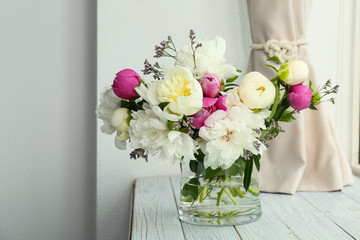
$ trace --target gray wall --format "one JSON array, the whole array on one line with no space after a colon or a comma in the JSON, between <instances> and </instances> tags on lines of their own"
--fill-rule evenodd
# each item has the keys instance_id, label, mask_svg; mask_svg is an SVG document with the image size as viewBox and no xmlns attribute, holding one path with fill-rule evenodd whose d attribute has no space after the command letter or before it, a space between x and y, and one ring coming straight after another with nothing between
<instances>
[{"instance_id":1,"label":"gray wall","mask_svg":"<svg viewBox=\"0 0 360 240\"><path fill-rule=\"evenodd\" d=\"M0 240L55 240L59 239L74 240L88 240L95 239L95 227L96 143L94 110L96 102L96 0L38 0L34 1L14 0L12 1L1 1L0 14L0 157Z\"/></svg>"}]
</instances>

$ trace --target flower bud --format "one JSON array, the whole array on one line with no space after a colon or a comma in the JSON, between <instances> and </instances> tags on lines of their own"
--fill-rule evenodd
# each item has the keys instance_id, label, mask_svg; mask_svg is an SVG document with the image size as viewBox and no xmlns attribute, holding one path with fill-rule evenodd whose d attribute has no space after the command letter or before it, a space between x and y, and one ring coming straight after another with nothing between
<instances>
[{"instance_id":1,"label":"flower bud","mask_svg":"<svg viewBox=\"0 0 360 240\"><path fill-rule=\"evenodd\" d=\"M312 97L312 92L308 86L304 85L294 85L296 86L291 86L289 90L288 100L290 104L294 109L298 111L308 108L310 105L310 104Z\"/></svg>"},{"instance_id":2,"label":"flower bud","mask_svg":"<svg viewBox=\"0 0 360 240\"><path fill-rule=\"evenodd\" d=\"M211 74L207 74L201 78L200 81L201 86L203 90L204 95L213 98L218 96L219 95L221 86L220 81L215 75Z\"/></svg>"},{"instance_id":3,"label":"flower bud","mask_svg":"<svg viewBox=\"0 0 360 240\"><path fill-rule=\"evenodd\" d=\"M239 89L238 87L239 95L241 100L244 104L246 106L250 109L261 109L265 108L269 106L273 103L275 98L276 90L272 82L265 77L265 76L258 72L251 72L246 74L240 82Z\"/></svg>"},{"instance_id":4,"label":"flower bud","mask_svg":"<svg viewBox=\"0 0 360 240\"><path fill-rule=\"evenodd\" d=\"M279 78L287 84L291 86L300 84L304 82L308 77L309 73L309 70L307 65L304 61L300 60L293 60L282 64L278 72L278 74Z\"/></svg>"},{"instance_id":5,"label":"flower bud","mask_svg":"<svg viewBox=\"0 0 360 240\"><path fill-rule=\"evenodd\" d=\"M113 83L112 88L115 94L119 97L123 99L133 99L138 97L139 95L134 91L135 87L139 85L141 81L140 77L134 70L130 69L125 69L117 73Z\"/></svg>"},{"instance_id":6,"label":"flower bud","mask_svg":"<svg viewBox=\"0 0 360 240\"><path fill-rule=\"evenodd\" d=\"M111 125L115 127L119 132L126 133L129 126L129 121L130 111L126 108L118 108L113 112L110 123L111 123Z\"/></svg>"}]
</instances>

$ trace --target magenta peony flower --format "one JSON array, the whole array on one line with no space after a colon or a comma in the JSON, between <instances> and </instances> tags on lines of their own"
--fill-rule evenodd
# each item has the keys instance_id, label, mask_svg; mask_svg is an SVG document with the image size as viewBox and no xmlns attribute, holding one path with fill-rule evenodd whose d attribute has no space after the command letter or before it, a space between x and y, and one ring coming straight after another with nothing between
<instances>
[{"instance_id":1,"label":"magenta peony flower","mask_svg":"<svg viewBox=\"0 0 360 240\"><path fill-rule=\"evenodd\" d=\"M218 98L203 97L203 108L197 113L193 115L192 114L193 119L192 124L195 128L199 129L203 126L205 125L205 120L209 118L212 114L219 110L225 111L226 113L227 109L225 102L227 96L225 95Z\"/></svg>"},{"instance_id":2,"label":"magenta peony flower","mask_svg":"<svg viewBox=\"0 0 360 240\"><path fill-rule=\"evenodd\" d=\"M296 86L291 86L289 90L288 100L290 104L294 109L298 111L308 108L310 105L310 104L312 97L312 92L308 86L304 85L294 85Z\"/></svg>"},{"instance_id":3,"label":"magenta peony flower","mask_svg":"<svg viewBox=\"0 0 360 240\"><path fill-rule=\"evenodd\" d=\"M133 99L139 96L135 91L135 87L139 85L141 80L140 76L133 70L131 69L125 69L117 73L113 83L112 88L115 94L119 97L123 99Z\"/></svg>"},{"instance_id":4,"label":"magenta peony flower","mask_svg":"<svg viewBox=\"0 0 360 240\"><path fill-rule=\"evenodd\" d=\"M211 74L207 74L201 78L200 81L201 86L203 90L204 95L209 97L214 98L218 96L220 92L221 85L220 81L215 75Z\"/></svg>"}]
</instances>

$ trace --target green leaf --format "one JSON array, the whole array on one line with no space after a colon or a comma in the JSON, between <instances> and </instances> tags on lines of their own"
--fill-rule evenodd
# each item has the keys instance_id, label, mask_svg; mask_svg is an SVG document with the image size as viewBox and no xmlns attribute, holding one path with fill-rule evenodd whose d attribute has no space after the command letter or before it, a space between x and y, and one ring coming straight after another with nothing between
<instances>
[{"instance_id":1,"label":"green leaf","mask_svg":"<svg viewBox=\"0 0 360 240\"><path fill-rule=\"evenodd\" d=\"M309 109L314 110L319 110L312 104L310 104Z\"/></svg>"},{"instance_id":2,"label":"green leaf","mask_svg":"<svg viewBox=\"0 0 360 240\"><path fill-rule=\"evenodd\" d=\"M163 102L159 104L159 107L162 109L160 110L164 110L164 108L170 103L168 102Z\"/></svg>"},{"instance_id":3,"label":"green leaf","mask_svg":"<svg viewBox=\"0 0 360 240\"><path fill-rule=\"evenodd\" d=\"M271 108L271 113L269 117L270 120L275 114L277 110L278 105L280 101L280 94L279 85L279 81L278 77L275 77L272 81L274 85L276 90L275 99L273 104Z\"/></svg>"},{"instance_id":4,"label":"green leaf","mask_svg":"<svg viewBox=\"0 0 360 240\"><path fill-rule=\"evenodd\" d=\"M313 84L311 80L309 80L309 87L312 92L313 92Z\"/></svg>"},{"instance_id":5,"label":"green leaf","mask_svg":"<svg viewBox=\"0 0 360 240\"><path fill-rule=\"evenodd\" d=\"M250 160L246 160L245 162L246 166L245 164L244 181L244 187L247 192L250 185L251 181L251 177L253 166L253 161L251 157Z\"/></svg>"},{"instance_id":6,"label":"green leaf","mask_svg":"<svg viewBox=\"0 0 360 240\"><path fill-rule=\"evenodd\" d=\"M281 62L279 58L275 56L268 58L267 61L274 61L278 63L279 64L281 64Z\"/></svg>"},{"instance_id":7,"label":"green leaf","mask_svg":"<svg viewBox=\"0 0 360 240\"><path fill-rule=\"evenodd\" d=\"M289 66L289 64L287 63L283 63L280 67L279 71L278 69L278 74L279 78L283 81L286 81L287 80L290 73Z\"/></svg>"},{"instance_id":8,"label":"green leaf","mask_svg":"<svg viewBox=\"0 0 360 240\"><path fill-rule=\"evenodd\" d=\"M240 159L241 157L239 158L235 161L231 167L224 170L225 175L235 176L239 174L243 171L242 167L240 163Z\"/></svg>"},{"instance_id":9,"label":"green leaf","mask_svg":"<svg viewBox=\"0 0 360 240\"><path fill-rule=\"evenodd\" d=\"M211 167L207 167L209 168L206 168L205 173L205 179L209 179L214 177L223 169L219 168L215 169L216 170L211 169Z\"/></svg>"},{"instance_id":10,"label":"green leaf","mask_svg":"<svg viewBox=\"0 0 360 240\"><path fill-rule=\"evenodd\" d=\"M200 148L196 154L195 152L195 157L198 161L203 162L204 162L205 155L201 150Z\"/></svg>"},{"instance_id":11,"label":"green leaf","mask_svg":"<svg viewBox=\"0 0 360 240\"><path fill-rule=\"evenodd\" d=\"M225 89L222 91L226 92L233 89L234 88L228 88L226 89Z\"/></svg>"},{"instance_id":12,"label":"green leaf","mask_svg":"<svg viewBox=\"0 0 360 240\"><path fill-rule=\"evenodd\" d=\"M125 108L126 108L130 109L130 102L126 100L121 100L120 103L120 107Z\"/></svg>"},{"instance_id":13,"label":"green leaf","mask_svg":"<svg viewBox=\"0 0 360 240\"><path fill-rule=\"evenodd\" d=\"M273 118L275 121L279 121L279 120L283 114L286 109L288 109L288 108L290 105L287 99L283 99L279 105L275 114Z\"/></svg>"},{"instance_id":14,"label":"green leaf","mask_svg":"<svg viewBox=\"0 0 360 240\"><path fill-rule=\"evenodd\" d=\"M267 64L263 64L266 66L271 68L275 70L276 74L278 71L274 66Z\"/></svg>"},{"instance_id":15,"label":"green leaf","mask_svg":"<svg viewBox=\"0 0 360 240\"><path fill-rule=\"evenodd\" d=\"M224 87L236 87L239 85L237 84L225 84Z\"/></svg>"},{"instance_id":16,"label":"green leaf","mask_svg":"<svg viewBox=\"0 0 360 240\"><path fill-rule=\"evenodd\" d=\"M239 76L235 76L231 78L226 80L226 83L231 83L235 81L235 79L236 81ZM239 73L243 72L240 70L239 70L235 70Z\"/></svg>"},{"instance_id":17,"label":"green leaf","mask_svg":"<svg viewBox=\"0 0 360 240\"><path fill-rule=\"evenodd\" d=\"M226 83L231 83L235 81L235 79L236 81L239 76L235 76L231 78L226 80Z\"/></svg>"},{"instance_id":18,"label":"green leaf","mask_svg":"<svg viewBox=\"0 0 360 240\"><path fill-rule=\"evenodd\" d=\"M255 165L258 171L260 171L260 160L261 156L259 153L258 155L254 155L253 158Z\"/></svg>"},{"instance_id":19,"label":"green leaf","mask_svg":"<svg viewBox=\"0 0 360 240\"><path fill-rule=\"evenodd\" d=\"M243 170L244 171L245 171L246 163L245 162L246 160L242 157L240 157L239 160L241 167Z\"/></svg>"},{"instance_id":20,"label":"green leaf","mask_svg":"<svg viewBox=\"0 0 360 240\"><path fill-rule=\"evenodd\" d=\"M284 111L283 115L282 115L278 121L287 122L291 122L297 119L293 116L291 111Z\"/></svg>"},{"instance_id":21,"label":"green leaf","mask_svg":"<svg viewBox=\"0 0 360 240\"><path fill-rule=\"evenodd\" d=\"M181 191L182 196L185 197L192 197L193 200L197 199L199 192L199 188L197 187L201 184L200 183L198 179L199 178L191 178L188 183L185 183Z\"/></svg>"},{"instance_id":22,"label":"green leaf","mask_svg":"<svg viewBox=\"0 0 360 240\"><path fill-rule=\"evenodd\" d=\"M194 173L198 175L203 175L205 171L205 169L203 164L204 163L196 160L191 160L189 163L190 170Z\"/></svg>"}]
</instances>

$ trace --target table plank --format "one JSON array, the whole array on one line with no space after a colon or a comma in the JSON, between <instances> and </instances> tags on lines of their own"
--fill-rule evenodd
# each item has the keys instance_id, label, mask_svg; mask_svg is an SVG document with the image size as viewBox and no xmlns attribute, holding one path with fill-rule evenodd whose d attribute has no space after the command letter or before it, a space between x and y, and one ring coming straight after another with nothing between
<instances>
[{"instance_id":1,"label":"table plank","mask_svg":"<svg viewBox=\"0 0 360 240\"><path fill-rule=\"evenodd\" d=\"M344 194L351 198L359 203L360 203L360 178L358 178L354 176L354 183L352 185L344 187L342 191Z\"/></svg>"},{"instance_id":2,"label":"table plank","mask_svg":"<svg viewBox=\"0 0 360 240\"><path fill-rule=\"evenodd\" d=\"M299 192L293 195L261 193L263 215L255 222L243 225L222 227L214 226L200 226L184 223L178 220L177 213L177 204L180 194L179 177L145 178L137 179L135 183L132 214L131 239L175 239L197 240L206 239L229 239L256 240L298 239L302 240L323 239L329 240L334 239L360 239L360 178L355 178L354 184L344 188L342 192Z\"/></svg>"},{"instance_id":3,"label":"table plank","mask_svg":"<svg viewBox=\"0 0 360 240\"><path fill-rule=\"evenodd\" d=\"M261 198L266 194L261 192L260 196L262 208L262 216L256 221L249 224L235 226L243 240L273 240L284 239L289 240L294 239L298 239L288 227L288 226L284 224L274 212Z\"/></svg>"},{"instance_id":4,"label":"table plank","mask_svg":"<svg viewBox=\"0 0 360 240\"><path fill-rule=\"evenodd\" d=\"M346 233L316 208L298 194L297 192L295 195L277 194L262 194L261 197L264 202L274 211L284 224L288 226L291 231L295 234L298 239L307 240L311 240L315 239L320 240L330 240L332 239L337 240L341 239L342 240L349 239L353 240L353 238Z\"/></svg>"},{"instance_id":5,"label":"table plank","mask_svg":"<svg viewBox=\"0 0 360 240\"><path fill-rule=\"evenodd\" d=\"M307 192L301 192L303 193L298 193L301 197L305 198L309 203L313 205L317 208L337 225L344 230L355 239L360 239L360 203L353 200L341 192L325 192L321 193Z\"/></svg>"},{"instance_id":6,"label":"table plank","mask_svg":"<svg viewBox=\"0 0 360 240\"><path fill-rule=\"evenodd\" d=\"M135 196L133 209L132 228L131 239L138 240L172 239L177 240L184 240L184 236L180 222L177 216L176 206L171 186L169 180L166 176L165 178L141 178L136 180L135 187Z\"/></svg>"},{"instance_id":7,"label":"table plank","mask_svg":"<svg viewBox=\"0 0 360 240\"><path fill-rule=\"evenodd\" d=\"M200 226L181 222L184 232L185 238L188 240L230 240L241 239L233 226L225 226L221 227L217 226ZM171 177L171 181L176 201L179 202L180 192L180 184L179 177Z\"/></svg>"}]
</instances>

